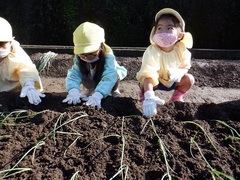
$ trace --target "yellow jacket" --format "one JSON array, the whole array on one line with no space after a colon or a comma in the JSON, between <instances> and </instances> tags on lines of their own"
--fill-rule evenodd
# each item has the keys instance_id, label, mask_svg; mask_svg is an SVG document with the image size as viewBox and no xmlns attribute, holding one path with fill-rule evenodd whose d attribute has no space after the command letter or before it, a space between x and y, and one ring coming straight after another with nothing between
<instances>
[{"instance_id":1,"label":"yellow jacket","mask_svg":"<svg viewBox=\"0 0 240 180\"><path fill-rule=\"evenodd\" d=\"M35 82L35 88L40 91L44 90L43 89L40 77L35 65L25 51L21 48L19 43L13 39L12 44L12 50L10 54L1 62L0 63L0 92L7 91L18 91L27 81L31 80Z\"/></svg>"},{"instance_id":2,"label":"yellow jacket","mask_svg":"<svg viewBox=\"0 0 240 180\"><path fill-rule=\"evenodd\" d=\"M180 41L176 43L174 49L170 52L165 52L160 49L156 44L151 41L151 44L145 51L142 58L142 64L140 70L137 74L136 77L138 81L142 84L146 78L151 78L153 82L153 86L157 86L160 81L164 86L168 87L171 87L174 82L169 82L169 79L170 75L168 69L172 68L172 69L176 68L177 69L189 69L191 66L191 54L187 48L186 49L186 45L187 47L191 46L192 42L192 38L190 33L187 33L185 37Z\"/></svg>"}]
</instances>

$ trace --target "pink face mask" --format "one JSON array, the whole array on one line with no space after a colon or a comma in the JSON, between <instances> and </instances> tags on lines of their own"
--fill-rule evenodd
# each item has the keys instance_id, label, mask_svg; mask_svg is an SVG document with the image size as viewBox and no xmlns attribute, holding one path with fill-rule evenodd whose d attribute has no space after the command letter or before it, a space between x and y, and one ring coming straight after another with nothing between
<instances>
[{"instance_id":1,"label":"pink face mask","mask_svg":"<svg viewBox=\"0 0 240 180\"><path fill-rule=\"evenodd\" d=\"M173 45L177 42L178 38L177 34L167 33L157 33L159 34L155 34L153 37L153 40L158 46L163 47L169 47Z\"/></svg>"}]
</instances>

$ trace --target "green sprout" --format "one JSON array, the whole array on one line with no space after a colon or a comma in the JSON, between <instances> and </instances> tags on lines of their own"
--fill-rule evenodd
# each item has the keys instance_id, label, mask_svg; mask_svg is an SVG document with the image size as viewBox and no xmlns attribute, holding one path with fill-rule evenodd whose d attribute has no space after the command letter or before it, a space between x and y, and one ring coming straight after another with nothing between
<instances>
[{"instance_id":1,"label":"green sprout","mask_svg":"<svg viewBox=\"0 0 240 180\"><path fill-rule=\"evenodd\" d=\"M230 132L231 130L232 136L229 136L225 138L225 140L229 139L233 139L240 140L240 135L237 130L232 127L226 123L222 121L218 120L214 120L212 121L216 121L216 122L221 124L226 127L229 128Z\"/></svg>"},{"instance_id":2,"label":"green sprout","mask_svg":"<svg viewBox=\"0 0 240 180\"><path fill-rule=\"evenodd\" d=\"M17 170L16 169L15 167L18 166L19 162L20 164L24 158L33 150L33 152L32 163L34 164L33 162L34 160L36 149L45 144L45 142L41 141L39 142L34 146L27 151L20 159L12 168L7 170L3 177L4 178L8 177L13 174L9 174L11 173ZM21 170L25 171L28 170L32 170L29 168L22 168ZM20 172L18 171L17 171L18 173Z\"/></svg>"},{"instance_id":3,"label":"green sprout","mask_svg":"<svg viewBox=\"0 0 240 180\"><path fill-rule=\"evenodd\" d=\"M149 119L145 124L140 134L141 134L145 131L144 130L149 122L151 122L153 131L156 136L158 139L158 143L161 149L163 155L166 168L167 172L163 175L162 180L166 177L164 176L168 176L168 179L171 180L172 178L171 173L170 175L170 170L172 170L168 162L167 155L168 157L168 154L172 156L172 155L165 145L164 143L158 134L156 130L156 128L152 119L153 118L149 118Z\"/></svg>"},{"instance_id":4,"label":"green sprout","mask_svg":"<svg viewBox=\"0 0 240 180\"><path fill-rule=\"evenodd\" d=\"M75 121L83 117L89 116L85 113L81 112L80 116L78 116L63 123L63 124L61 123L58 127L58 122L62 122L61 121L64 117L66 114L66 112L62 113L61 113L57 121L54 126L54 129L50 132L43 138L42 139L41 141L45 141L48 138L52 136L54 136L54 143L56 138L55 136L59 129L70 123Z\"/></svg>"},{"instance_id":5,"label":"green sprout","mask_svg":"<svg viewBox=\"0 0 240 180\"><path fill-rule=\"evenodd\" d=\"M210 142L214 149L220 154L220 153L214 144L213 141L203 127L197 123L196 123L192 121L185 121L184 123L190 124L194 124L195 125L203 132L205 136Z\"/></svg>"},{"instance_id":6,"label":"green sprout","mask_svg":"<svg viewBox=\"0 0 240 180\"><path fill-rule=\"evenodd\" d=\"M15 168L13 169L9 169L1 171L0 170L0 174L4 174L4 173L6 174L2 177L4 178L8 178L17 174L19 174L26 171L30 171L33 169L29 168ZM9 174L10 173L12 174Z\"/></svg>"},{"instance_id":7,"label":"green sprout","mask_svg":"<svg viewBox=\"0 0 240 180\"><path fill-rule=\"evenodd\" d=\"M220 179L224 179L222 178L221 177L221 176L226 178L230 180L234 180L234 178L222 172L215 170L209 163L203 154L200 147L198 145L194 139L196 137L191 137L191 144L194 144L197 148L202 158L206 163L208 167L209 167L211 171L210 171L213 176L214 176L213 179L215 179L215 175L219 177ZM192 155L192 152L191 153Z\"/></svg>"},{"instance_id":8,"label":"green sprout","mask_svg":"<svg viewBox=\"0 0 240 180\"><path fill-rule=\"evenodd\" d=\"M57 55L56 53L50 51L48 52L43 54L43 56L41 56L39 60L35 62L37 68L39 72L41 72L46 69L48 70L51 66L51 64L54 59Z\"/></svg>"},{"instance_id":9,"label":"green sprout","mask_svg":"<svg viewBox=\"0 0 240 180\"><path fill-rule=\"evenodd\" d=\"M78 174L79 172L78 170L77 173L76 171L70 179L71 180L77 180L79 176Z\"/></svg>"},{"instance_id":10,"label":"green sprout","mask_svg":"<svg viewBox=\"0 0 240 180\"><path fill-rule=\"evenodd\" d=\"M167 175L169 180L173 179L172 178L171 173L170 175L170 170L171 168L168 162L167 155L168 157L168 153L171 155L170 151L167 148L162 140L158 134L156 130L156 128L154 124L152 118L151 120L152 128L156 136L157 136L159 145L162 151L162 152L164 159L167 172L162 178L162 179Z\"/></svg>"},{"instance_id":11,"label":"green sprout","mask_svg":"<svg viewBox=\"0 0 240 180\"><path fill-rule=\"evenodd\" d=\"M33 114L29 114L28 111L26 110L15 110L17 111L7 112L1 112L0 115L0 125L17 125L14 123L10 123L11 121L15 121L21 119L25 119L30 117L31 118L36 116L36 115L44 113L48 111L49 110L45 110L38 112L34 112ZM24 113L28 113L27 115L21 115Z\"/></svg>"}]
</instances>

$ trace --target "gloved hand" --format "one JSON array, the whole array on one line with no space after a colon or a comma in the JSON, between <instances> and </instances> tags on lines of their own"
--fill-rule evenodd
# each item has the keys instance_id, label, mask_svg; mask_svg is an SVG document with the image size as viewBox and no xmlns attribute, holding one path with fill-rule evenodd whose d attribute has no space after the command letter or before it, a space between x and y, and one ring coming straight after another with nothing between
<instances>
[{"instance_id":1,"label":"gloved hand","mask_svg":"<svg viewBox=\"0 0 240 180\"><path fill-rule=\"evenodd\" d=\"M147 117L151 117L157 113L157 112L156 108L157 104L162 105L164 105L165 101L156 96L155 95L153 91L148 91L144 93L144 96L145 100L143 102L143 116Z\"/></svg>"},{"instance_id":2,"label":"gloved hand","mask_svg":"<svg viewBox=\"0 0 240 180\"><path fill-rule=\"evenodd\" d=\"M34 81L27 81L22 88L20 95L21 98L23 98L27 96L28 98L29 103L32 104L37 105L41 102L41 98L40 97L42 97L42 98L45 97L45 94L43 94L36 90L34 86Z\"/></svg>"},{"instance_id":3,"label":"gloved hand","mask_svg":"<svg viewBox=\"0 0 240 180\"><path fill-rule=\"evenodd\" d=\"M71 104L76 105L77 103L81 103L81 98L87 98L87 96L85 95L80 93L79 90L74 88L74 89L69 90L67 97L61 102L66 103L66 101L69 105Z\"/></svg>"},{"instance_id":4,"label":"gloved hand","mask_svg":"<svg viewBox=\"0 0 240 180\"><path fill-rule=\"evenodd\" d=\"M91 96L89 96L89 98L87 102L86 101L86 105L91 106L98 106L96 107L101 108L101 100L103 97L103 95L101 93L97 92L96 92Z\"/></svg>"},{"instance_id":5,"label":"gloved hand","mask_svg":"<svg viewBox=\"0 0 240 180\"><path fill-rule=\"evenodd\" d=\"M185 73L184 70L185 69L170 68L169 67L169 71L168 69L170 76L169 81L172 82L180 82L182 77L183 77Z\"/></svg>"}]
</instances>

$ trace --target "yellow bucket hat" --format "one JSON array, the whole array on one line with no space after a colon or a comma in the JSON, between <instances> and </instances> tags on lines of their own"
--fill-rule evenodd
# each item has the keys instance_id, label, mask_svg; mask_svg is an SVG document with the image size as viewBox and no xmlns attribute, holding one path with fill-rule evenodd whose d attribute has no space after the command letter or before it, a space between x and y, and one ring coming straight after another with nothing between
<instances>
[{"instance_id":1,"label":"yellow bucket hat","mask_svg":"<svg viewBox=\"0 0 240 180\"><path fill-rule=\"evenodd\" d=\"M87 22L83 22L85 23L80 24L73 33L74 52L74 54L77 54L90 53L98 50L101 44L105 42L105 34L104 29L97 25L93 23Z\"/></svg>"}]
</instances>

